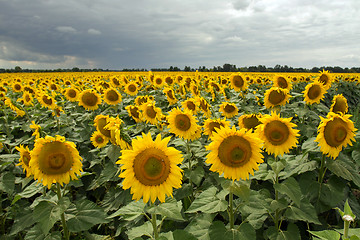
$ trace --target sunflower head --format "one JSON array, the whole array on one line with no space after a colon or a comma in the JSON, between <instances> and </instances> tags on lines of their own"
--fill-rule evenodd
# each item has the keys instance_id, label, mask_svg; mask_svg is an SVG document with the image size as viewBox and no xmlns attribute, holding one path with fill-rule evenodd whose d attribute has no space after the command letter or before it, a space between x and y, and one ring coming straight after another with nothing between
<instances>
[{"instance_id":1,"label":"sunflower head","mask_svg":"<svg viewBox=\"0 0 360 240\"><path fill-rule=\"evenodd\" d=\"M161 202L165 202L165 196L172 196L173 188L180 188L182 181L182 171L178 166L182 161L182 157L181 152L172 147L167 147L170 137L162 139L160 133L153 142L150 133L146 134L143 133L142 136L132 140L132 150L122 150L120 160L116 162L121 165L121 174L118 176L124 179L122 183L124 189L131 189L130 191L133 195L133 199L138 200L142 198L146 204L150 199L153 204L157 198Z\"/></svg>"},{"instance_id":2,"label":"sunflower head","mask_svg":"<svg viewBox=\"0 0 360 240\"><path fill-rule=\"evenodd\" d=\"M219 110L222 114L224 116L227 118L231 118L237 115L238 113L238 109L234 103L224 102L220 105L220 110Z\"/></svg>"},{"instance_id":3,"label":"sunflower head","mask_svg":"<svg viewBox=\"0 0 360 240\"><path fill-rule=\"evenodd\" d=\"M40 94L38 98L37 98L40 103L43 107L46 107L50 109L55 109L56 105L56 101L53 97L49 95L44 92L40 93Z\"/></svg>"},{"instance_id":4,"label":"sunflower head","mask_svg":"<svg viewBox=\"0 0 360 240\"><path fill-rule=\"evenodd\" d=\"M140 111L139 107L133 105L129 105L124 108L128 111L129 116L131 116L137 123L142 121L141 118L142 120L142 115Z\"/></svg>"},{"instance_id":5,"label":"sunflower head","mask_svg":"<svg viewBox=\"0 0 360 240\"><path fill-rule=\"evenodd\" d=\"M49 188L51 187L52 183L58 183L61 185L69 183L70 179L77 179L77 175L79 175L82 170L82 158L80 157L75 145L73 142L65 141L65 138L57 135L56 137L47 136L44 138L39 138L35 140L34 148L31 153L29 165L32 170L35 180L37 180Z\"/></svg>"},{"instance_id":6,"label":"sunflower head","mask_svg":"<svg viewBox=\"0 0 360 240\"><path fill-rule=\"evenodd\" d=\"M347 100L342 94L338 94L333 97L332 104L330 108L330 111L335 113L339 113L346 114L348 111L348 105Z\"/></svg>"},{"instance_id":7,"label":"sunflower head","mask_svg":"<svg viewBox=\"0 0 360 240\"><path fill-rule=\"evenodd\" d=\"M242 74L238 73L236 74L232 74L229 79L230 81L231 87L236 91L242 91L246 90L247 86L247 81L245 77Z\"/></svg>"},{"instance_id":8,"label":"sunflower head","mask_svg":"<svg viewBox=\"0 0 360 240\"><path fill-rule=\"evenodd\" d=\"M85 109L90 110L94 110L98 109L98 106L101 102L101 96L93 89L86 89L85 91L81 92L78 99L79 102L79 106L83 106Z\"/></svg>"},{"instance_id":9,"label":"sunflower head","mask_svg":"<svg viewBox=\"0 0 360 240\"><path fill-rule=\"evenodd\" d=\"M31 152L28 147L28 146L25 147L22 145L19 146L14 148L20 152L20 157L19 162L17 165L17 166L21 166L23 168L23 172L26 172L26 177L27 177L31 176L32 172L29 164L31 157Z\"/></svg>"},{"instance_id":10,"label":"sunflower head","mask_svg":"<svg viewBox=\"0 0 360 240\"><path fill-rule=\"evenodd\" d=\"M152 102L144 104L140 106L140 110L142 111L142 116L144 120L148 123L150 123L156 125L161 118L162 114L161 109L155 106L155 101L152 101Z\"/></svg>"},{"instance_id":11,"label":"sunflower head","mask_svg":"<svg viewBox=\"0 0 360 240\"><path fill-rule=\"evenodd\" d=\"M104 95L104 100L107 104L111 105L115 105L121 102L122 100L121 94L114 88L109 88L105 90Z\"/></svg>"},{"instance_id":12,"label":"sunflower head","mask_svg":"<svg viewBox=\"0 0 360 240\"><path fill-rule=\"evenodd\" d=\"M261 124L260 120L262 116L261 114L245 114L241 116L240 115L238 122L238 124L240 128L244 128L248 130L255 130L257 126Z\"/></svg>"},{"instance_id":13,"label":"sunflower head","mask_svg":"<svg viewBox=\"0 0 360 240\"><path fill-rule=\"evenodd\" d=\"M194 98L189 98L185 100L186 101L181 102L182 107L187 110L188 110L194 114L196 114L198 112L198 108L196 99Z\"/></svg>"},{"instance_id":14,"label":"sunflower head","mask_svg":"<svg viewBox=\"0 0 360 240\"><path fill-rule=\"evenodd\" d=\"M221 127L217 132L213 133L211 140L212 142L205 148L211 152L207 155L206 163L211 164L210 170L222 174L226 178L234 180L245 179L249 179L249 174L253 175L254 170L258 170L259 164L263 162L263 157L261 153L261 149L262 141L254 134L244 129L236 130L235 125L231 128L227 127Z\"/></svg>"},{"instance_id":15,"label":"sunflower head","mask_svg":"<svg viewBox=\"0 0 360 240\"><path fill-rule=\"evenodd\" d=\"M325 89L326 90L327 90L331 87L333 80L333 78L329 71L322 70L324 71L320 71L320 74L318 78L317 79L318 82L322 83Z\"/></svg>"},{"instance_id":16,"label":"sunflower head","mask_svg":"<svg viewBox=\"0 0 360 240\"><path fill-rule=\"evenodd\" d=\"M103 134L98 131L94 131L90 139L94 147L98 148L102 148L102 147L106 146L109 141L109 138L105 137Z\"/></svg>"},{"instance_id":17,"label":"sunflower head","mask_svg":"<svg viewBox=\"0 0 360 240\"><path fill-rule=\"evenodd\" d=\"M168 117L167 118L169 124L168 127L170 128L170 132L181 138L185 139L192 140L196 139L196 133L200 130L200 126L198 124L197 126L197 121L190 111L186 110L182 111L178 108L173 108L169 113Z\"/></svg>"},{"instance_id":18,"label":"sunflower head","mask_svg":"<svg viewBox=\"0 0 360 240\"><path fill-rule=\"evenodd\" d=\"M101 115L97 115L94 120L94 125L99 132L105 137L110 138L111 136L110 130L106 129L105 127L109 122L109 116L107 115L103 115L99 114Z\"/></svg>"},{"instance_id":19,"label":"sunflower head","mask_svg":"<svg viewBox=\"0 0 360 240\"><path fill-rule=\"evenodd\" d=\"M280 87L278 88L286 89L290 90L292 87L291 81L284 76L278 75L276 75L273 80L273 83L275 87Z\"/></svg>"},{"instance_id":20,"label":"sunflower head","mask_svg":"<svg viewBox=\"0 0 360 240\"><path fill-rule=\"evenodd\" d=\"M291 118L281 118L280 114L276 114L276 112L273 112L269 115L263 116L260 120L262 124L258 125L255 131L264 142L264 147L269 154L274 154L275 156L282 155L289 152L291 148L295 147L298 142L297 137L301 135L298 134L299 130L295 129L296 125L291 122Z\"/></svg>"},{"instance_id":21,"label":"sunflower head","mask_svg":"<svg viewBox=\"0 0 360 240\"><path fill-rule=\"evenodd\" d=\"M280 88L278 87L271 87L270 89L266 90L264 97L264 101L265 107L269 109L277 106L281 106L286 104L289 100L290 96L289 94L289 90Z\"/></svg>"},{"instance_id":22,"label":"sunflower head","mask_svg":"<svg viewBox=\"0 0 360 240\"><path fill-rule=\"evenodd\" d=\"M219 127L228 127L230 126L230 122L229 122L224 119L206 119L204 122L203 129L204 127L204 131L203 131L206 136L207 134L209 138L221 128Z\"/></svg>"},{"instance_id":23,"label":"sunflower head","mask_svg":"<svg viewBox=\"0 0 360 240\"><path fill-rule=\"evenodd\" d=\"M321 152L335 159L339 154L343 147L346 147L349 143L349 145L353 145L351 141L355 141L354 137L357 130L354 126L353 122L350 119L351 115L337 114L333 112L329 112L326 118L320 117L321 121L318 127L318 133L317 137L315 141L319 144Z\"/></svg>"},{"instance_id":24,"label":"sunflower head","mask_svg":"<svg viewBox=\"0 0 360 240\"><path fill-rule=\"evenodd\" d=\"M320 83L316 81L314 82L309 84L308 83L303 92L304 96L304 101L309 105L313 104L314 103L319 104L322 99L323 99L326 92L325 88L324 88L323 84Z\"/></svg>"},{"instance_id":25,"label":"sunflower head","mask_svg":"<svg viewBox=\"0 0 360 240\"><path fill-rule=\"evenodd\" d=\"M163 92L164 92L166 96L169 103L169 105L173 105L177 103L178 101L178 99L176 98L174 90L172 88L166 87Z\"/></svg>"},{"instance_id":26,"label":"sunflower head","mask_svg":"<svg viewBox=\"0 0 360 240\"><path fill-rule=\"evenodd\" d=\"M130 81L132 82L128 82L125 86L125 90L124 88L125 93L129 94L129 95L133 96L137 95L137 94L139 90L137 85L134 81Z\"/></svg>"},{"instance_id":27,"label":"sunflower head","mask_svg":"<svg viewBox=\"0 0 360 240\"><path fill-rule=\"evenodd\" d=\"M78 95L79 97L79 92L76 88L72 87L69 87L68 89L67 87L64 94L66 98L67 99L72 102L73 102L77 101Z\"/></svg>"}]
</instances>

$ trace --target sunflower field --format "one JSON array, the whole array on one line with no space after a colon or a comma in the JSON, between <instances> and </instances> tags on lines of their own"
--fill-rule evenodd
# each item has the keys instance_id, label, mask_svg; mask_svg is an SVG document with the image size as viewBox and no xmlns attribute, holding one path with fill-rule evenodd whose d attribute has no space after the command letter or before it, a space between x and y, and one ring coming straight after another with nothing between
<instances>
[{"instance_id":1,"label":"sunflower field","mask_svg":"<svg viewBox=\"0 0 360 240\"><path fill-rule=\"evenodd\" d=\"M360 239L360 132L360 74L336 74L325 71L317 73L249 73L209 72L148 72L15 73L0 73L0 239L76 239L160 239L164 240L197 239L205 240L220 239L287 239L291 240L310 239Z\"/></svg>"}]
</instances>

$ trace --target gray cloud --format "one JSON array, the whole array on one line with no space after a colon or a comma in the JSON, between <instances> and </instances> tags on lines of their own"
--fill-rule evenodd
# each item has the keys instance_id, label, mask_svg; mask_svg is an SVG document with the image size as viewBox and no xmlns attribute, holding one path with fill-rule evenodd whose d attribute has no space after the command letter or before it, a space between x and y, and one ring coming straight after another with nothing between
<instances>
[{"instance_id":1,"label":"gray cloud","mask_svg":"<svg viewBox=\"0 0 360 240\"><path fill-rule=\"evenodd\" d=\"M307 67L328 65L357 66L360 49L357 43L360 36L360 2L349 0L321 0L317 1L303 0L288 1L284 0L213 0L179 1L153 0L121 1L109 0L87 1L83 0L75 1L36 0L32 1L18 0L10 1L0 0L0 67L13 67L15 63L23 67L39 68L41 67L52 68L77 66L82 67L98 67L108 69L167 67L171 65L181 67L188 65L195 67L204 65L210 67L229 63L244 66L264 64L268 66L279 64L297 67Z\"/></svg>"}]
</instances>

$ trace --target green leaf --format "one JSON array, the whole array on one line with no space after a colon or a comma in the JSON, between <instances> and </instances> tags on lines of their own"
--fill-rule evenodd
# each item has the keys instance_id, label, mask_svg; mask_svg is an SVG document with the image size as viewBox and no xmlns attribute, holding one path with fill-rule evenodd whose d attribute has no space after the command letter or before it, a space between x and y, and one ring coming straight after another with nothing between
<instances>
[{"instance_id":1,"label":"green leaf","mask_svg":"<svg viewBox=\"0 0 360 240\"><path fill-rule=\"evenodd\" d=\"M151 237L152 237L153 233L153 228L151 222L147 221L142 225L137 227L135 227L131 228L127 233L129 239L134 239L138 237L140 237L144 235Z\"/></svg>"},{"instance_id":2,"label":"green leaf","mask_svg":"<svg viewBox=\"0 0 360 240\"><path fill-rule=\"evenodd\" d=\"M145 203L142 202L144 201L133 201L118 210L109 216L108 219L120 216L125 220L128 221L132 221L139 217L139 216L143 215L144 211Z\"/></svg>"},{"instance_id":3,"label":"green leaf","mask_svg":"<svg viewBox=\"0 0 360 240\"><path fill-rule=\"evenodd\" d=\"M169 218L180 221L184 221L184 219L182 215L181 214L182 205L181 201L177 202L176 201L175 199L169 199L169 197L165 203L162 203L154 207L149 209L147 212L152 213L156 213Z\"/></svg>"},{"instance_id":4,"label":"green leaf","mask_svg":"<svg viewBox=\"0 0 360 240\"><path fill-rule=\"evenodd\" d=\"M249 200L250 196L250 182L240 181L235 181L231 184L230 185L229 190L238 197L242 199L242 200L246 202Z\"/></svg>"},{"instance_id":5,"label":"green leaf","mask_svg":"<svg viewBox=\"0 0 360 240\"><path fill-rule=\"evenodd\" d=\"M178 229L173 232L173 236L174 240L185 240L183 239L190 240L196 240L197 238L195 236L188 232L184 230L183 230Z\"/></svg>"},{"instance_id":6,"label":"green leaf","mask_svg":"<svg viewBox=\"0 0 360 240\"><path fill-rule=\"evenodd\" d=\"M351 216L354 220L356 216L354 215L348 202L348 199L347 199L344 205L344 211L341 211L338 207L334 208L338 210L338 211L342 218L345 215L347 215Z\"/></svg>"},{"instance_id":7,"label":"green leaf","mask_svg":"<svg viewBox=\"0 0 360 240\"><path fill-rule=\"evenodd\" d=\"M353 159L357 164L358 165L360 165L360 150L353 150L351 155Z\"/></svg>"},{"instance_id":8,"label":"green leaf","mask_svg":"<svg viewBox=\"0 0 360 240\"><path fill-rule=\"evenodd\" d=\"M5 172L2 176L0 180L0 191L3 191L9 194L10 196L13 193L15 185L15 176L10 172Z\"/></svg>"},{"instance_id":9,"label":"green leaf","mask_svg":"<svg viewBox=\"0 0 360 240\"><path fill-rule=\"evenodd\" d=\"M96 224L107 223L106 215L103 209L92 202L86 199L75 202L77 203L67 210L67 219L68 227L69 231L73 232L77 232L84 231L89 229Z\"/></svg>"},{"instance_id":10,"label":"green leaf","mask_svg":"<svg viewBox=\"0 0 360 240\"><path fill-rule=\"evenodd\" d=\"M191 181L197 185L198 186L200 185L202 178L203 180L204 174L204 170L202 166L197 166L196 168L191 171L190 176Z\"/></svg>"},{"instance_id":11,"label":"green leaf","mask_svg":"<svg viewBox=\"0 0 360 240\"><path fill-rule=\"evenodd\" d=\"M62 240L61 233L57 231L56 232L52 232L49 234L44 234L40 226L39 225L35 225L35 226L28 231L27 231L24 239L27 240Z\"/></svg>"},{"instance_id":12,"label":"green leaf","mask_svg":"<svg viewBox=\"0 0 360 240\"><path fill-rule=\"evenodd\" d=\"M218 199L215 195L216 195L217 189L216 187L210 187L210 188L201 193L192 203L186 212L189 213L193 213L199 211L206 213L212 213L224 211L226 210L228 205L227 201Z\"/></svg>"},{"instance_id":13,"label":"green leaf","mask_svg":"<svg viewBox=\"0 0 360 240\"><path fill-rule=\"evenodd\" d=\"M284 168L285 170L286 162L286 161L282 159L279 161L274 161L268 162L268 163L274 172L274 173L278 175Z\"/></svg>"},{"instance_id":14,"label":"green leaf","mask_svg":"<svg viewBox=\"0 0 360 240\"><path fill-rule=\"evenodd\" d=\"M312 137L308 139L302 144L302 147L301 147L304 152L309 152L313 151L317 152L319 149L318 143L316 142L315 141L316 137Z\"/></svg>"},{"instance_id":15,"label":"green leaf","mask_svg":"<svg viewBox=\"0 0 360 240\"><path fill-rule=\"evenodd\" d=\"M193 219L187 226L184 230L190 233L200 240L205 240L209 239L209 237L208 230L213 220L214 216L213 215L215 214L197 214Z\"/></svg>"},{"instance_id":16,"label":"green leaf","mask_svg":"<svg viewBox=\"0 0 360 240\"><path fill-rule=\"evenodd\" d=\"M42 188L36 183L38 182L33 182L32 184L28 186L21 192L15 196L13 201L12 204L16 203L19 199L24 198L29 198L33 196L39 192L40 192Z\"/></svg>"},{"instance_id":17,"label":"green leaf","mask_svg":"<svg viewBox=\"0 0 360 240\"><path fill-rule=\"evenodd\" d=\"M30 226L34 224L33 212L31 211L32 212L25 211L27 212L21 212L23 213L21 216L17 217L11 229L10 235L14 235L22 231Z\"/></svg>"},{"instance_id":18,"label":"green leaf","mask_svg":"<svg viewBox=\"0 0 360 240\"><path fill-rule=\"evenodd\" d=\"M121 154L120 155L121 148L118 146L111 144L108 148L107 155L110 159L111 161L115 163L118 159Z\"/></svg>"},{"instance_id":19,"label":"green leaf","mask_svg":"<svg viewBox=\"0 0 360 240\"><path fill-rule=\"evenodd\" d=\"M298 206L300 206L300 200L302 195L301 194L301 190L299 184L292 176L281 183L278 183L274 184L274 188L279 192L286 195Z\"/></svg>"},{"instance_id":20,"label":"green leaf","mask_svg":"<svg viewBox=\"0 0 360 240\"><path fill-rule=\"evenodd\" d=\"M61 214L67 209L70 204L70 200L66 197L62 197L58 203L51 202L49 201L41 201L34 209L34 218L40 225L41 229L45 235L46 234L47 234L54 224L61 219Z\"/></svg>"},{"instance_id":21,"label":"green leaf","mask_svg":"<svg viewBox=\"0 0 360 240\"><path fill-rule=\"evenodd\" d=\"M326 167L332 172L336 175L350 181L353 181L359 188L360 186L360 176L358 172L354 166L354 162L345 155L341 153L340 152L338 159L336 160L329 159L326 163Z\"/></svg>"},{"instance_id":22,"label":"green leaf","mask_svg":"<svg viewBox=\"0 0 360 240\"><path fill-rule=\"evenodd\" d=\"M223 222L218 221L214 221L211 226L210 225L209 232L210 240L214 239L229 240L249 240L256 239L256 235L255 231L251 225L247 223L240 225L239 230L235 229L227 229L224 224Z\"/></svg>"},{"instance_id":23,"label":"green leaf","mask_svg":"<svg viewBox=\"0 0 360 240\"><path fill-rule=\"evenodd\" d=\"M319 239L326 240L339 240L340 238L340 234L338 232L331 230L315 231L310 231L308 230L311 234L315 236Z\"/></svg>"},{"instance_id":24,"label":"green leaf","mask_svg":"<svg viewBox=\"0 0 360 240\"><path fill-rule=\"evenodd\" d=\"M311 223L317 224L321 224L319 220L317 215L316 210L309 202L302 201L300 207L300 208L293 206L289 206L289 208L285 211L285 215L288 219L293 220L299 220Z\"/></svg>"}]
</instances>

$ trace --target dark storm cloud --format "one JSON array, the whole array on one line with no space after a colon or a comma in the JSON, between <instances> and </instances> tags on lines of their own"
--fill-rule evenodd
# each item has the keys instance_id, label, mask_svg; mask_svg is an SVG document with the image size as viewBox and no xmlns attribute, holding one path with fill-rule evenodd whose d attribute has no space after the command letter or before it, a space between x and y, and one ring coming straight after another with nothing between
<instances>
[{"instance_id":1,"label":"dark storm cloud","mask_svg":"<svg viewBox=\"0 0 360 240\"><path fill-rule=\"evenodd\" d=\"M31 1L19 0L0 0L0 67L11 67L15 65L32 68L45 68L72 67L113 69L132 68L143 68L177 66L182 67L188 65L195 67L204 65L210 67L229 63L244 66L264 64L268 66L279 64L297 67L311 67L316 65L358 66L360 27L359 1L346 0L319 1L301 0L294 1L278 0L203 0L191 1L141 0L127 1L103 0L93 1L83 0L75 1L35 0Z\"/></svg>"}]
</instances>

